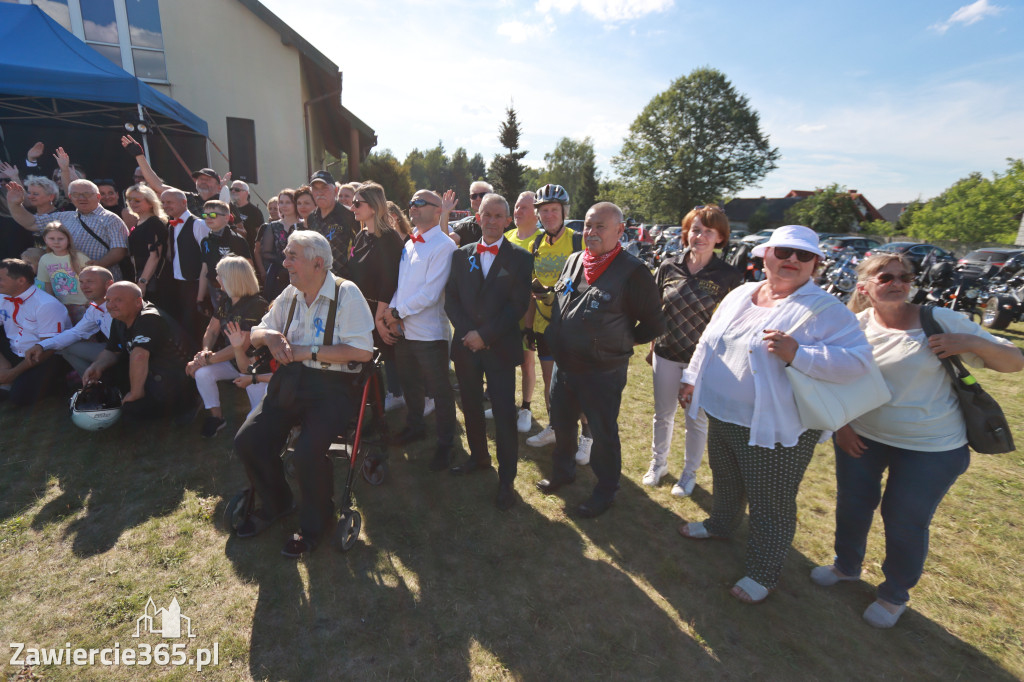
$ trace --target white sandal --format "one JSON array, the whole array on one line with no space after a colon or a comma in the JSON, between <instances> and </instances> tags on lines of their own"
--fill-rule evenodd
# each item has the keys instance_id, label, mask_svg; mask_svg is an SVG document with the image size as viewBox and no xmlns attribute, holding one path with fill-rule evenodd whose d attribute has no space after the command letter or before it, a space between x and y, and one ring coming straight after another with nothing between
<instances>
[{"instance_id":1,"label":"white sandal","mask_svg":"<svg viewBox=\"0 0 1024 682\"><path fill-rule=\"evenodd\" d=\"M681 524L677 530L682 536L688 539L709 539L712 537L708 532L702 522L688 522L690 523Z\"/></svg>"},{"instance_id":2,"label":"white sandal","mask_svg":"<svg viewBox=\"0 0 1024 682\"><path fill-rule=\"evenodd\" d=\"M733 589L738 589L743 591L749 599L745 599L733 592L730 593L741 602L752 604L758 604L764 601L770 595L773 590L767 588L748 577L743 577L734 585Z\"/></svg>"}]
</instances>

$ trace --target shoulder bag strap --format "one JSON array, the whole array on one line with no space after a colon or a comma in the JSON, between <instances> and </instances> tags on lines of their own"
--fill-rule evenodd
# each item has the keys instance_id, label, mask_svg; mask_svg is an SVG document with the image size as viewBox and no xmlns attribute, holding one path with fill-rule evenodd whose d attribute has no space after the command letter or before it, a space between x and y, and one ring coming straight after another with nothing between
<instances>
[{"instance_id":1,"label":"shoulder bag strap","mask_svg":"<svg viewBox=\"0 0 1024 682\"><path fill-rule=\"evenodd\" d=\"M298 293L292 300L287 318L287 321L283 331L282 330L283 335L287 338L287 334L290 328L293 318L297 301Z\"/></svg>"},{"instance_id":2,"label":"shoulder bag strap","mask_svg":"<svg viewBox=\"0 0 1024 682\"><path fill-rule=\"evenodd\" d=\"M838 300L831 296L828 296L827 300L823 300L821 304L810 306L807 310L798 320L786 333L791 336L797 329L808 321L808 320L834 305L842 305Z\"/></svg>"},{"instance_id":3,"label":"shoulder bag strap","mask_svg":"<svg viewBox=\"0 0 1024 682\"><path fill-rule=\"evenodd\" d=\"M968 386L977 382L964 366L958 355L940 359L941 364L954 382L961 382ZM927 337L937 334L946 333L934 317L932 306L920 306L919 309L922 328Z\"/></svg>"},{"instance_id":4,"label":"shoulder bag strap","mask_svg":"<svg viewBox=\"0 0 1024 682\"><path fill-rule=\"evenodd\" d=\"M335 323L338 304L338 297L340 293L340 287L343 279L335 277L335 296L329 306L322 345L326 347L333 344L333 334Z\"/></svg>"},{"instance_id":5,"label":"shoulder bag strap","mask_svg":"<svg viewBox=\"0 0 1024 682\"><path fill-rule=\"evenodd\" d=\"M108 243L96 234L85 222L80 212L76 211L76 215L78 220L84 229L95 239L99 242L109 251L110 247Z\"/></svg>"},{"instance_id":6,"label":"shoulder bag strap","mask_svg":"<svg viewBox=\"0 0 1024 682\"><path fill-rule=\"evenodd\" d=\"M533 242L530 250L532 254L536 257L539 250L540 245L546 233L545 230L541 229L536 237Z\"/></svg>"}]
</instances>

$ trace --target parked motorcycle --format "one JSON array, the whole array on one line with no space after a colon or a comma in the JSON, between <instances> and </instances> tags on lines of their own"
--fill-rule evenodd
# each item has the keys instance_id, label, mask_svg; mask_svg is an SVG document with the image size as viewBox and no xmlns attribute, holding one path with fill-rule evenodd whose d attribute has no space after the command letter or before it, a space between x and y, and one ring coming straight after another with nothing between
<instances>
[{"instance_id":1,"label":"parked motorcycle","mask_svg":"<svg viewBox=\"0 0 1024 682\"><path fill-rule=\"evenodd\" d=\"M826 292L834 295L844 303L848 301L855 289L857 278L856 267L859 262L859 255L852 249L847 249L833 261L825 266L820 279L820 284Z\"/></svg>"},{"instance_id":2,"label":"parked motorcycle","mask_svg":"<svg viewBox=\"0 0 1024 682\"><path fill-rule=\"evenodd\" d=\"M999 330L1007 328L1013 322L1021 321L1024 316L1024 254L1019 254L1008 261L989 279L988 288L984 295L984 302L982 308L982 325L989 328Z\"/></svg>"}]
</instances>

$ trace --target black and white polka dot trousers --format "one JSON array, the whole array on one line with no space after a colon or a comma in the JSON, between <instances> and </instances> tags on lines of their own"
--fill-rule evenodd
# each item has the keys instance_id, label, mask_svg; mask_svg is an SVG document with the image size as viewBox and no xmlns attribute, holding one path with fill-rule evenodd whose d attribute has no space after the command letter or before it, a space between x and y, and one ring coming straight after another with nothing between
<instances>
[{"instance_id":1,"label":"black and white polka dot trousers","mask_svg":"<svg viewBox=\"0 0 1024 682\"><path fill-rule=\"evenodd\" d=\"M769 589L775 588L795 532L797 512L796 499L798 489L821 433L817 430L805 430L794 447L784 447L779 444L773 449L749 445L750 428L721 421L709 415L708 461L713 474L713 503L711 515L703 524L712 536L729 537L739 525L748 501L750 508L750 530L745 561L745 575Z\"/></svg>"}]
</instances>

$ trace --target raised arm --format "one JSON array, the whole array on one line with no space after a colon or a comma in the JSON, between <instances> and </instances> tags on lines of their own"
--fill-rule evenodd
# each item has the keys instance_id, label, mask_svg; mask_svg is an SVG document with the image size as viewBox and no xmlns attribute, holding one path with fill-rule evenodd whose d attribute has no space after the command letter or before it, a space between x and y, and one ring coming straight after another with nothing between
<instances>
[{"instance_id":1,"label":"raised arm","mask_svg":"<svg viewBox=\"0 0 1024 682\"><path fill-rule=\"evenodd\" d=\"M121 139L122 146L129 154L133 156L148 185L155 191L158 196L168 188L162 181L152 168L145 156L142 146L129 135L124 135Z\"/></svg>"}]
</instances>

